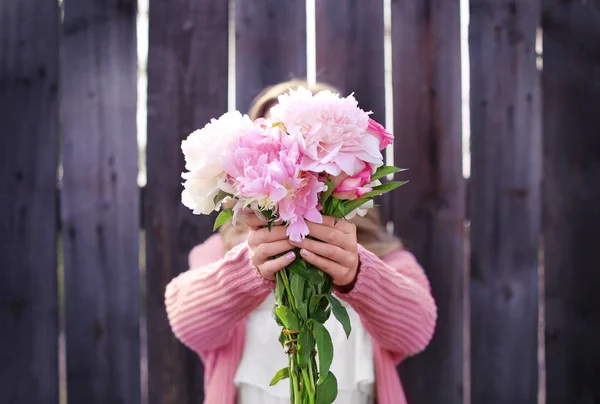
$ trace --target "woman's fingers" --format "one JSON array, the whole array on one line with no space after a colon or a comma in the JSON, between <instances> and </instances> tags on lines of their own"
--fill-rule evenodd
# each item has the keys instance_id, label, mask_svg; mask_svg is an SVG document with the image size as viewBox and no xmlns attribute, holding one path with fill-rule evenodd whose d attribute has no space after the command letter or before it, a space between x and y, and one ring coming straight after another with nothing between
<instances>
[{"instance_id":1,"label":"woman's fingers","mask_svg":"<svg viewBox=\"0 0 600 404\"><path fill-rule=\"evenodd\" d=\"M262 228L258 230L251 231L248 237L248 243L251 247L255 247L260 245L264 243L268 243L283 240L287 240L288 238L287 233L286 235L287 228L282 226L273 226L270 231L268 228Z\"/></svg>"},{"instance_id":2,"label":"woman's fingers","mask_svg":"<svg viewBox=\"0 0 600 404\"><path fill-rule=\"evenodd\" d=\"M294 246L290 244L287 239L268 243L263 243L251 249L252 251L252 261L255 266L261 265L272 257L294 249Z\"/></svg>"},{"instance_id":3,"label":"woman's fingers","mask_svg":"<svg viewBox=\"0 0 600 404\"><path fill-rule=\"evenodd\" d=\"M301 254L305 261L320 269L331 276L335 285L339 286L343 286L351 284L356 276L357 270L345 267L329 259L316 254L315 253L303 248Z\"/></svg>"},{"instance_id":4,"label":"woman's fingers","mask_svg":"<svg viewBox=\"0 0 600 404\"><path fill-rule=\"evenodd\" d=\"M326 243L316 240L309 239L307 238L298 243L291 241L291 244L328 259L341 265L350 268L356 267L356 254L344 250L340 247L335 245Z\"/></svg>"},{"instance_id":5,"label":"woman's fingers","mask_svg":"<svg viewBox=\"0 0 600 404\"><path fill-rule=\"evenodd\" d=\"M256 230L261 228L267 225L267 221L264 220L260 218L253 212L251 212L243 214L243 218L246 224L252 229Z\"/></svg>"},{"instance_id":6,"label":"woman's fingers","mask_svg":"<svg viewBox=\"0 0 600 404\"><path fill-rule=\"evenodd\" d=\"M268 260L260 265L256 266L263 277L269 280L275 280L275 274L279 271L284 268L288 265L295 259L295 255L293 251L291 251L284 255L275 259Z\"/></svg>"},{"instance_id":7,"label":"woman's fingers","mask_svg":"<svg viewBox=\"0 0 600 404\"><path fill-rule=\"evenodd\" d=\"M356 235L355 231L350 231L346 232L341 230L342 226L338 227L338 225L332 226L325 224L312 223L307 221L310 236L327 243L335 245L347 251L356 251Z\"/></svg>"}]
</instances>

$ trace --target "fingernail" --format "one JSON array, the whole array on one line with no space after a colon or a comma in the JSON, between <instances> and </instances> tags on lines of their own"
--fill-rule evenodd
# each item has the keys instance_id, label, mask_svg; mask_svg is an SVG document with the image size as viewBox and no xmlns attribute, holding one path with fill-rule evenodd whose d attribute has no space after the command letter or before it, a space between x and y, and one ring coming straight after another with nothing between
<instances>
[{"instance_id":1,"label":"fingernail","mask_svg":"<svg viewBox=\"0 0 600 404\"><path fill-rule=\"evenodd\" d=\"M305 256L305 257L310 255L310 252L305 249L302 249L301 251L301 255Z\"/></svg>"},{"instance_id":2,"label":"fingernail","mask_svg":"<svg viewBox=\"0 0 600 404\"><path fill-rule=\"evenodd\" d=\"M295 258L295 254L294 252L289 252L286 256L285 255L286 259L291 261L292 260Z\"/></svg>"}]
</instances>

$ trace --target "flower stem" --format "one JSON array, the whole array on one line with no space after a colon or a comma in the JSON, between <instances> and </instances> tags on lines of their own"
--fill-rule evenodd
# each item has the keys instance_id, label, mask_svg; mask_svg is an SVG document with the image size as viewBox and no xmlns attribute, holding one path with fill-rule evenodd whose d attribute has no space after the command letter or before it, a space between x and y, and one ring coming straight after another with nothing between
<instances>
[{"instance_id":1,"label":"flower stem","mask_svg":"<svg viewBox=\"0 0 600 404\"><path fill-rule=\"evenodd\" d=\"M287 273L287 268L284 268L277 273L281 275L284 284L289 303L294 313L296 313L295 302L294 298L292 294L291 290Z\"/></svg>"},{"instance_id":2,"label":"flower stem","mask_svg":"<svg viewBox=\"0 0 600 404\"><path fill-rule=\"evenodd\" d=\"M315 404L315 393L314 384L312 379L309 375L306 369L302 369L302 373L304 381L305 390L307 393L309 399L309 403L311 404ZM310 363L309 365L309 370L310 368Z\"/></svg>"}]
</instances>

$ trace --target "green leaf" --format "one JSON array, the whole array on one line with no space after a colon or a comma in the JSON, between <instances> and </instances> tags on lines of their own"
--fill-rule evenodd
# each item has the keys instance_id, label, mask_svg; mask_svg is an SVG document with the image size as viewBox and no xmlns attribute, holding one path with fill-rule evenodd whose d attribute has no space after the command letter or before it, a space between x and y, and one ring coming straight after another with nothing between
<instances>
[{"instance_id":1,"label":"green leaf","mask_svg":"<svg viewBox=\"0 0 600 404\"><path fill-rule=\"evenodd\" d=\"M347 337L348 338L351 332L351 324L350 319L348 313L346 309L337 298L332 295L325 295L331 305L332 311L334 315L343 327L344 330Z\"/></svg>"},{"instance_id":2,"label":"green leaf","mask_svg":"<svg viewBox=\"0 0 600 404\"><path fill-rule=\"evenodd\" d=\"M299 323L298 319L291 309L284 306L280 306L276 308L276 312L278 316L284 325L288 330L299 330Z\"/></svg>"},{"instance_id":3,"label":"green leaf","mask_svg":"<svg viewBox=\"0 0 600 404\"><path fill-rule=\"evenodd\" d=\"M364 198L371 198L391 191L401 186L405 185L409 181L392 181L373 188L373 191L367 193L362 195L361 199Z\"/></svg>"},{"instance_id":4,"label":"green leaf","mask_svg":"<svg viewBox=\"0 0 600 404\"><path fill-rule=\"evenodd\" d=\"M333 290L333 281L331 277L327 274L325 274L325 280L321 286L321 290L320 291L321 294L330 294Z\"/></svg>"},{"instance_id":5,"label":"green leaf","mask_svg":"<svg viewBox=\"0 0 600 404\"><path fill-rule=\"evenodd\" d=\"M321 384L325 379L329 373L329 371L333 358L333 346L331 336L325 327L321 324L319 322L313 321L314 337L316 341L319 364L319 379L318 384Z\"/></svg>"},{"instance_id":6,"label":"green leaf","mask_svg":"<svg viewBox=\"0 0 600 404\"><path fill-rule=\"evenodd\" d=\"M288 367L284 367L286 368L283 368L278 371L277 372L273 378L270 383L270 386L274 386L276 384L281 380L289 378L289 371Z\"/></svg>"},{"instance_id":7,"label":"green leaf","mask_svg":"<svg viewBox=\"0 0 600 404\"><path fill-rule=\"evenodd\" d=\"M279 317L276 312L276 306L273 306L272 311L272 315L276 322L279 326L283 327L284 325Z\"/></svg>"},{"instance_id":8,"label":"green leaf","mask_svg":"<svg viewBox=\"0 0 600 404\"><path fill-rule=\"evenodd\" d=\"M403 169L391 166L380 166L376 171L371 177L371 182L373 182L388 175L398 172L406 171L408 169Z\"/></svg>"},{"instance_id":9,"label":"green leaf","mask_svg":"<svg viewBox=\"0 0 600 404\"><path fill-rule=\"evenodd\" d=\"M233 209L229 208L229 209L222 210L217 217L214 224L213 231L217 230L219 227L228 221L233 217Z\"/></svg>"},{"instance_id":10,"label":"green leaf","mask_svg":"<svg viewBox=\"0 0 600 404\"><path fill-rule=\"evenodd\" d=\"M304 322L308 319L308 306L306 302L298 302L297 304L296 302L296 307L297 313Z\"/></svg>"},{"instance_id":11,"label":"green leaf","mask_svg":"<svg viewBox=\"0 0 600 404\"><path fill-rule=\"evenodd\" d=\"M324 281L324 276L322 272L317 270L311 269L308 268L305 261L302 259L297 259L287 266L290 271L302 277L308 281L315 284L319 284Z\"/></svg>"},{"instance_id":12,"label":"green leaf","mask_svg":"<svg viewBox=\"0 0 600 404\"><path fill-rule=\"evenodd\" d=\"M326 178L325 180L328 187L326 191L321 194L320 202L321 206L325 209L327 203L333 192L334 188L332 183L330 179Z\"/></svg>"},{"instance_id":13,"label":"green leaf","mask_svg":"<svg viewBox=\"0 0 600 404\"><path fill-rule=\"evenodd\" d=\"M291 291L295 301L296 307L304 302L304 292L306 282L305 278L300 276L295 273L290 273L290 283Z\"/></svg>"},{"instance_id":14,"label":"green leaf","mask_svg":"<svg viewBox=\"0 0 600 404\"><path fill-rule=\"evenodd\" d=\"M317 311L318 304L322 300L320 299L325 296L321 295L315 295L310 298L309 307L309 311L311 314Z\"/></svg>"},{"instance_id":15,"label":"green leaf","mask_svg":"<svg viewBox=\"0 0 600 404\"><path fill-rule=\"evenodd\" d=\"M360 207L369 201L372 198L368 198L362 197L361 198L349 201L346 201L342 204L339 205L343 207L340 212L341 217L344 217L351 212L356 209Z\"/></svg>"},{"instance_id":16,"label":"green leaf","mask_svg":"<svg viewBox=\"0 0 600 404\"><path fill-rule=\"evenodd\" d=\"M340 205L340 200L337 198L332 198L331 201L328 211L326 213L331 216L332 215L334 215L338 208L339 203Z\"/></svg>"},{"instance_id":17,"label":"green leaf","mask_svg":"<svg viewBox=\"0 0 600 404\"><path fill-rule=\"evenodd\" d=\"M280 271L279 270L276 274L276 283L275 294L276 300L279 305L283 305L283 297L285 293L285 286L282 279Z\"/></svg>"},{"instance_id":18,"label":"green leaf","mask_svg":"<svg viewBox=\"0 0 600 404\"><path fill-rule=\"evenodd\" d=\"M298 364L302 369L306 369L309 364L310 360L311 353L314 348L315 344L315 340L309 327L308 323L303 326L300 332L298 338Z\"/></svg>"},{"instance_id":19,"label":"green leaf","mask_svg":"<svg viewBox=\"0 0 600 404\"><path fill-rule=\"evenodd\" d=\"M311 314L311 318L318 322L323 324L324 323L329 319L331 313L331 309L326 309L324 310L318 310L315 312Z\"/></svg>"},{"instance_id":20,"label":"green leaf","mask_svg":"<svg viewBox=\"0 0 600 404\"><path fill-rule=\"evenodd\" d=\"M282 346L283 347L286 340L286 336L282 330L280 333L278 340Z\"/></svg>"},{"instance_id":21,"label":"green leaf","mask_svg":"<svg viewBox=\"0 0 600 404\"><path fill-rule=\"evenodd\" d=\"M274 222L273 220L269 220L267 226L269 232L271 232Z\"/></svg>"},{"instance_id":22,"label":"green leaf","mask_svg":"<svg viewBox=\"0 0 600 404\"><path fill-rule=\"evenodd\" d=\"M228 196L230 196L231 195L222 190L219 190L218 194L213 198L213 201L215 205L217 205L224 199Z\"/></svg>"},{"instance_id":23,"label":"green leaf","mask_svg":"<svg viewBox=\"0 0 600 404\"><path fill-rule=\"evenodd\" d=\"M336 377L333 373L329 373L327 377L317 386L316 391L316 404L330 404L334 402L337 396L338 392L338 386Z\"/></svg>"}]
</instances>

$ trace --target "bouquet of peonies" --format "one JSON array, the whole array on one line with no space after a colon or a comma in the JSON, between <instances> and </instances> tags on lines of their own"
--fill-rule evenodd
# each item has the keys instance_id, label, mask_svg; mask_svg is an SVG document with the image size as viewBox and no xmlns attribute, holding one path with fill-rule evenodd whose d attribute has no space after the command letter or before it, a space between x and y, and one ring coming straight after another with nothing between
<instances>
[{"instance_id":1,"label":"bouquet of peonies","mask_svg":"<svg viewBox=\"0 0 600 404\"><path fill-rule=\"evenodd\" d=\"M323 215L347 220L357 214L364 215L373 204L373 198L401 186L403 182L381 183L378 179L401 170L390 166L384 166L381 151L392 142L393 136L380 124L369 118L369 113L360 109L352 95L344 98L329 91L323 91L315 95L301 87L279 97L277 105L270 109L270 118L253 121L236 111L226 113L190 135L182 144L187 171L181 175L185 179L181 202L196 214L207 214L220 209L225 201L234 200L233 208L222 210L215 221L215 229L231 219L235 222L243 209L251 209L270 227L281 220L287 227L287 236L296 242L310 235L306 220L321 224ZM337 380L330 370L334 349L330 335L323 325L332 312L349 336L351 329L349 317L343 305L332 295L333 283L329 275L312 266L296 254L297 258L276 276L274 317L282 329L279 339L288 358L288 366L277 372L270 385L289 377L291 402L295 404L333 403L337 395Z\"/></svg>"}]
</instances>

